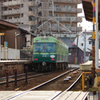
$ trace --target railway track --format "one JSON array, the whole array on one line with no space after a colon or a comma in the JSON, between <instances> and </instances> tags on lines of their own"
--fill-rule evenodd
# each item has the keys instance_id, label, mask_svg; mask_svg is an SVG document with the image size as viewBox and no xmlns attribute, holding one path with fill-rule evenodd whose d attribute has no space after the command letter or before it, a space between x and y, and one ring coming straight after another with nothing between
<instances>
[{"instance_id":1,"label":"railway track","mask_svg":"<svg viewBox=\"0 0 100 100\"><path fill-rule=\"evenodd\" d=\"M28 79L32 78L37 77L48 74L48 73L52 73L50 72L46 73L42 73L30 72L32 73L28 73L28 77L26 78ZM26 79L25 77L25 73L17 75L17 81L21 81ZM8 82L10 83L15 82L15 78L14 77L16 76L13 75L11 76L9 76L9 81ZM3 77L3 81L0 82L0 85L5 84L6 84L6 77Z\"/></svg>"},{"instance_id":2,"label":"railway track","mask_svg":"<svg viewBox=\"0 0 100 100\"><path fill-rule=\"evenodd\" d=\"M30 91L38 89L39 90L41 90L41 87L44 88L41 86L45 86L45 88L47 84L52 84L50 83L55 84L51 82L54 82L56 80L57 83L57 80L65 75L68 75L74 71L76 69L72 69L60 75L58 75L58 76L51 79L43 83L32 88L20 93L15 95L13 93L13 96L8 98L7 100L13 100L11 99L16 98L29 92ZM78 78L77 77L73 83L72 81L72 85L71 83L69 87L68 85L68 88L64 90L67 91L73 87L77 82L80 78L81 76L79 73ZM56 96L57 98L58 94L53 98L51 99L53 100ZM63 89L63 91L59 93L59 95L64 91ZM42 90L43 90L43 89L42 88ZM40 88L40 89L39 89L39 88Z\"/></svg>"}]
</instances>

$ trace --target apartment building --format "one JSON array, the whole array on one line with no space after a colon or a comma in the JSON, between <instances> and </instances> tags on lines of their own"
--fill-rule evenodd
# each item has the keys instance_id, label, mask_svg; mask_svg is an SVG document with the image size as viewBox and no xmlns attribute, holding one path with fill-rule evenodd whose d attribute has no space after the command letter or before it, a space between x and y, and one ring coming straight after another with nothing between
<instances>
[{"instance_id":1,"label":"apartment building","mask_svg":"<svg viewBox=\"0 0 100 100\"><path fill-rule=\"evenodd\" d=\"M37 22L36 17L39 17L35 15L37 14L36 13L35 9L41 5L38 4L37 6L35 0L0 0L0 13L1 11L0 15L0 19L10 22L14 23L20 26L20 27L25 29L34 33L35 28L36 30ZM39 24L41 23L39 22L38 22Z\"/></svg>"},{"instance_id":2,"label":"apartment building","mask_svg":"<svg viewBox=\"0 0 100 100\"><path fill-rule=\"evenodd\" d=\"M40 33L48 34L50 33L58 36L63 35L61 36L68 35L73 34L73 35L82 30L82 27L77 27L77 23L80 22L82 22L82 18L77 17L77 14L82 12L82 9L77 8L77 4L81 3L80 2L80 0L1 0L0 3L1 6L0 11L1 9L0 18L2 19L16 24L25 29L34 33L35 34L42 34Z\"/></svg>"},{"instance_id":3,"label":"apartment building","mask_svg":"<svg viewBox=\"0 0 100 100\"><path fill-rule=\"evenodd\" d=\"M47 24L43 25L45 24L42 25L43 29L42 27L43 31L42 29L43 32L45 29L46 33L50 33L50 32L55 35L59 37L67 36L68 37L69 35L69 38L71 33L72 35L72 36L76 37L76 34L81 31L82 31L82 27L77 27L77 23L79 22L80 23L82 22L82 18L81 17L77 17L78 13L82 13L82 9L78 8L77 9L77 4L81 3L80 0L40 0L41 3L42 1L42 5L41 9L38 10L42 12L42 14L41 21Z\"/></svg>"}]
</instances>

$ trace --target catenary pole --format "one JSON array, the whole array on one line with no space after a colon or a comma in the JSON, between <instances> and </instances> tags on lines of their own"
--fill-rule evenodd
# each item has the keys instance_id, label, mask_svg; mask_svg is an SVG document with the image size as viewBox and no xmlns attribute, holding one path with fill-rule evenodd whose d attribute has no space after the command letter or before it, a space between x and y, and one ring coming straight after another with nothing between
<instances>
[{"instance_id":1,"label":"catenary pole","mask_svg":"<svg viewBox=\"0 0 100 100\"><path fill-rule=\"evenodd\" d=\"M98 45L99 47L98 42L98 0L96 0L96 28L95 33L96 37L95 42L96 46L95 44L95 67L98 68L98 58L99 52L98 48L99 50Z\"/></svg>"},{"instance_id":2,"label":"catenary pole","mask_svg":"<svg viewBox=\"0 0 100 100\"><path fill-rule=\"evenodd\" d=\"M94 84L95 72L95 0L93 0L93 28L92 41L92 55L93 67L91 69L92 82L92 84Z\"/></svg>"}]
</instances>

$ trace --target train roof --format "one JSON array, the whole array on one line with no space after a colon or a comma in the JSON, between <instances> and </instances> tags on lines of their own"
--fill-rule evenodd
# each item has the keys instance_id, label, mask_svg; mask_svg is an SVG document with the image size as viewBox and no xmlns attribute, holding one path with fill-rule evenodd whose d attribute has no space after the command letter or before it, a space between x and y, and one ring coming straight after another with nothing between
<instances>
[{"instance_id":1,"label":"train roof","mask_svg":"<svg viewBox=\"0 0 100 100\"><path fill-rule=\"evenodd\" d=\"M44 42L54 43L52 42L59 43L57 42L62 43L60 44L66 47L68 47L68 45L67 45L62 41L54 37L48 36L38 36L40 37L36 37L33 39L33 43L37 43L38 42L39 43L41 42L46 43Z\"/></svg>"}]
</instances>

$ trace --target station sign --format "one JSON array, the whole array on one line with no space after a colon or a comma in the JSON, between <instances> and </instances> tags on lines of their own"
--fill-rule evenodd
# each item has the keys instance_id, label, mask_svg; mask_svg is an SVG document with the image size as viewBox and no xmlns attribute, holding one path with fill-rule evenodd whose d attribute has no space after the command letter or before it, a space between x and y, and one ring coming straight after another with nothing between
<instances>
[{"instance_id":1,"label":"station sign","mask_svg":"<svg viewBox=\"0 0 100 100\"><path fill-rule=\"evenodd\" d=\"M4 43L5 51L8 51L8 42L5 41Z\"/></svg>"},{"instance_id":2,"label":"station sign","mask_svg":"<svg viewBox=\"0 0 100 100\"><path fill-rule=\"evenodd\" d=\"M0 33L0 35L6 35L4 33Z\"/></svg>"},{"instance_id":3,"label":"station sign","mask_svg":"<svg viewBox=\"0 0 100 100\"><path fill-rule=\"evenodd\" d=\"M4 43L6 48L8 47L8 42L5 41Z\"/></svg>"}]
</instances>

